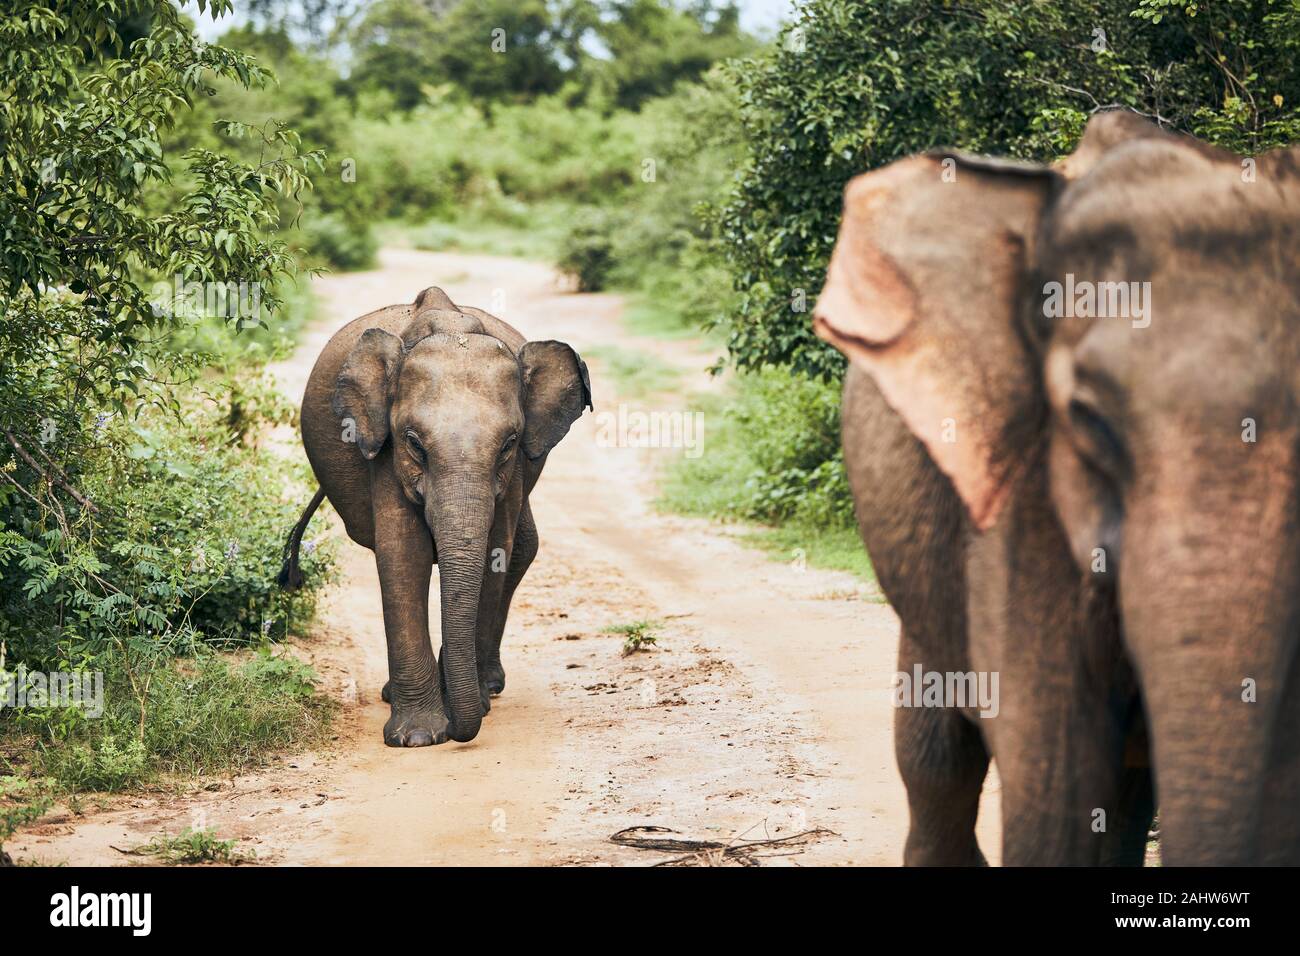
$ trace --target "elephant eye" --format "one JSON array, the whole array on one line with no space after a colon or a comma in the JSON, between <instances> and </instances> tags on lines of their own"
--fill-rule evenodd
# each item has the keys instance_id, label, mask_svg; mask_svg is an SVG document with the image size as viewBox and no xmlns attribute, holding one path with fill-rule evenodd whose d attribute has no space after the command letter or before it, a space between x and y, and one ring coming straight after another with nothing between
<instances>
[{"instance_id":1,"label":"elephant eye","mask_svg":"<svg viewBox=\"0 0 1300 956\"><path fill-rule=\"evenodd\" d=\"M407 432L406 437L407 443L410 450L413 455L421 464L425 463L427 459L426 452L416 436L411 432Z\"/></svg>"},{"instance_id":2,"label":"elephant eye","mask_svg":"<svg viewBox=\"0 0 1300 956\"><path fill-rule=\"evenodd\" d=\"M1079 444L1081 452L1090 462L1107 474L1117 478L1123 470L1127 459L1123 442L1112 424L1091 405L1076 398L1070 401L1069 408L1070 422L1083 441Z\"/></svg>"},{"instance_id":3,"label":"elephant eye","mask_svg":"<svg viewBox=\"0 0 1300 956\"><path fill-rule=\"evenodd\" d=\"M504 442L498 457L503 460L509 456L513 449L517 440L517 435L512 435Z\"/></svg>"}]
</instances>

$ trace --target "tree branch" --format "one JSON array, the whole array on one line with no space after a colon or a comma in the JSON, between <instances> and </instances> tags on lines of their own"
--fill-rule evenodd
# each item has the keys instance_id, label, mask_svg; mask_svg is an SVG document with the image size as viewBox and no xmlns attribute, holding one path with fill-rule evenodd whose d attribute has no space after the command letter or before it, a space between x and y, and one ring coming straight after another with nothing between
<instances>
[{"instance_id":1,"label":"tree branch","mask_svg":"<svg viewBox=\"0 0 1300 956\"><path fill-rule=\"evenodd\" d=\"M5 429L4 434L9 444L28 466L40 476L58 485L85 508L94 513L98 513L99 509L67 482L66 478L56 465L50 464L58 474L52 477L30 454L16 438L9 429Z\"/></svg>"}]
</instances>

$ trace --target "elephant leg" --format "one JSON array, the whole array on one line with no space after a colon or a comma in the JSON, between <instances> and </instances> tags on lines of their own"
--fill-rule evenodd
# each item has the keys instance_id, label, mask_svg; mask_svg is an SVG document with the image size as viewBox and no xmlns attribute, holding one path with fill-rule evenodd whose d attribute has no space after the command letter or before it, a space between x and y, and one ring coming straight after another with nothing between
<instances>
[{"instance_id":1,"label":"elephant leg","mask_svg":"<svg viewBox=\"0 0 1300 956\"><path fill-rule=\"evenodd\" d=\"M1155 812L1153 777L1149 766L1125 768L1120 778L1118 800L1115 816L1103 837L1100 866L1142 866L1145 860L1148 837Z\"/></svg>"},{"instance_id":2,"label":"elephant leg","mask_svg":"<svg viewBox=\"0 0 1300 956\"><path fill-rule=\"evenodd\" d=\"M500 588L493 606L484 605L485 614L480 620L478 652L480 675L486 694L485 707L489 696L499 695L504 690L505 676L500 657L500 649L510 604L517 587L537 553L539 540L529 504L524 502L515 530L505 573L495 575Z\"/></svg>"},{"instance_id":3,"label":"elephant leg","mask_svg":"<svg viewBox=\"0 0 1300 956\"><path fill-rule=\"evenodd\" d=\"M388 651L389 681L385 686L384 699L390 703L391 715L384 728L384 742L391 746L427 746L448 740L448 723L441 693L438 670L430 642L428 601L433 562L432 538L420 514L406 503L392 478L375 469L372 487L376 531L374 549L379 577Z\"/></svg>"},{"instance_id":4,"label":"elephant leg","mask_svg":"<svg viewBox=\"0 0 1300 956\"><path fill-rule=\"evenodd\" d=\"M852 365L845 376L842 419L845 462L861 534L882 587L903 623L899 649L899 671L910 674L917 663L926 671L961 672L968 671L963 505L920 443L884 399L870 377ZM989 756L980 731L956 709L899 707L894 714L895 755L909 796L910 826L903 859L907 865L977 865L985 863L975 838L975 823Z\"/></svg>"},{"instance_id":5,"label":"elephant leg","mask_svg":"<svg viewBox=\"0 0 1300 956\"><path fill-rule=\"evenodd\" d=\"M975 838L975 827L982 788L990 758L978 729L955 708L897 707L894 727L896 757L908 794L910 825L904 852L904 864L910 866L938 866L987 865ZM911 639L905 626L900 642L899 671L910 674L915 663L926 664L921 651Z\"/></svg>"}]
</instances>

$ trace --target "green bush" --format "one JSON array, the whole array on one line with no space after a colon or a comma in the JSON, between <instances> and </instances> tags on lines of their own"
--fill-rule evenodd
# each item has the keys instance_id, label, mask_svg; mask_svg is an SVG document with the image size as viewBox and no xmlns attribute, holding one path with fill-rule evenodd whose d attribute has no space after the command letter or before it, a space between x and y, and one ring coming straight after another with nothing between
<instances>
[{"instance_id":1,"label":"green bush","mask_svg":"<svg viewBox=\"0 0 1300 956\"><path fill-rule=\"evenodd\" d=\"M104 535L122 540L148 541L164 563L174 562L185 571L181 582L189 599L187 619L209 642L242 643L301 632L314 611L316 588L285 592L276 585L284 542L309 494L306 469L232 442L225 428L176 429L157 421L149 428L135 425L125 455L115 461L112 482L121 488L102 487L103 495L116 506L105 524ZM303 548L304 574L317 583L324 576L328 560L310 537ZM106 472L87 481L87 488L97 489Z\"/></svg>"},{"instance_id":2,"label":"green bush","mask_svg":"<svg viewBox=\"0 0 1300 956\"><path fill-rule=\"evenodd\" d=\"M755 521L763 526L746 533L745 539L784 561L846 571L871 581L873 574L853 520L853 507L839 447L838 387L793 374L784 369L769 368L739 374L728 394L697 398L693 404L706 415L702 456L675 460L664 474L659 506L675 512L725 520Z\"/></svg>"},{"instance_id":3,"label":"green bush","mask_svg":"<svg viewBox=\"0 0 1300 956\"><path fill-rule=\"evenodd\" d=\"M557 264L562 270L575 278L579 291L590 292L599 291L605 288L613 266L612 251L613 243L610 234L611 217L598 208L587 208L576 211L571 227L561 242Z\"/></svg>"},{"instance_id":4,"label":"green bush","mask_svg":"<svg viewBox=\"0 0 1300 956\"><path fill-rule=\"evenodd\" d=\"M234 865L255 860L255 851L242 851L237 846L238 840L220 840L216 828L196 829L188 827L175 837L161 833L148 843L128 851L134 854L152 856L167 864L190 864L213 863Z\"/></svg>"},{"instance_id":5,"label":"green bush","mask_svg":"<svg viewBox=\"0 0 1300 956\"><path fill-rule=\"evenodd\" d=\"M696 459L682 459L667 475L662 503L676 510L713 517L755 520L767 523L797 522L839 529L852 527L852 501L846 481L839 441L839 387L791 374L788 370L769 368L740 374L730 397L706 405L704 454Z\"/></svg>"},{"instance_id":6,"label":"green bush","mask_svg":"<svg viewBox=\"0 0 1300 956\"><path fill-rule=\"evenodd\" d=\"M835 378L842 370L842 357L813 336L808 314L789 309L795 295L812 302L821 286L839 223L843 184L853 175L927 148L946 146L1047 161L1072 149L1091 112L1104 106L1125 106L1248 154L1294 140L1300 133L1300 7L1260 0L1197 3L1180 0L958 0L918 5L914 0L808 0L772 51L732 66L749 152L721 217L721 233L741 305L726 321L731 360L742 366L789 365L808 374Z\"/></svg>"},{"instance_id":7,"label":"green bush","mask_svg":"<svg viewBox=\"0 0 1300 956\"><path fill-rule=\"evenodd\" d=\"M374 265L378 246L377 240L368 223L352 221L346 214L331 212L320 212L304 219L301 227L303 244L309 260L319 265L345 271L369 268Z\"/></svg>"},{"instance_id":8,"label":"green bush","mask_svg":"<svg viewBox=\"0 0 1300 956\"><path fill-rule=\"evenodd\" d=\"M22 777L10 776L0 776L0 867L13 863L3 849L4 842L21 827L34 822L47 812L52 802L37 783Z\"/></svg>"},{"instance_id":9,"label":"green bush","mask_svg":"<svg viewBox=\"0 0 1300 956\"><path fill-rule=\"evenodd\" d=\"M286 410L280 405L235 413L235 405L212 402L188 409L181 419L159 411L131 421L106 416L76 440L85 447L75 475L83 496L95 504L94 522L86 511L65 521L52 520L15 491L0 491L0 634L12 662L42 670L51 659L79 660L97 657L144 633L223 644L255 642L300 631L313 613L316 589L284 592L275 585L284 542L306 498L305 469L294 470L282 459L245 446L238 436L254 431L269 412L282 421ZM304 558L308 574L316 583L326 577L330 554L309 542ZM26 468L12 455L7 466L12 473Z\"/></svg>"},{"instance_id":10,"label":"green bush","mask_svg":"<svg viewBox=\"0 0 1300 956\"><path fill-rule=\"evenodd\" d=\"M168 340L168 348L173 354L203 365L195 370L196 375L210 367L238 379L246 370L255 375L262 365L288 357L302 328L316 316L316 302L306 275L293 280L281 282L276 294L280 304L274 313L263 313L261 324L247 324L235 331L227 319L217 316L200 316L192 325L173 331ZM171 290L172 282L162 281L155 294L160 297Z\"/></svg>"}]
</instances>

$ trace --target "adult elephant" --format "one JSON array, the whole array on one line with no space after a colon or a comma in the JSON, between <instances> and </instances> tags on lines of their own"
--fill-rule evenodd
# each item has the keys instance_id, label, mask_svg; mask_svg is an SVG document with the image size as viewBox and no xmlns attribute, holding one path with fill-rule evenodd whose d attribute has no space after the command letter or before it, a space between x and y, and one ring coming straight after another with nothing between
<instances>
[{"instance_id":1,"label":"adult elephant","mask_svg":"<svg viewBox=\"0 0 1300 956\"><path fill-rule=\"evenodd\" d=\"M980 863L973 827L990 754L996 759L1003 788L1003 862L1010 864L1139 863L1153 803L1150 769L1160 810L1162 855L1168 865L1300 863L1300 494L1300 153L1283 149L1250 161L1168 133L1126 112L1095 116L1076 154L1051 167L941 152L901 160L850 183L840 235L814 319L817 332L851 358L843 399L843 445L862 535L901 623L900 671L1000 673L998 715L982 718L970 707L902 707L896 712L896 751L912 811L906 863Z\"/></svg>"},{"instance_id":2,"label":"adult elephant","mask_svg":"<svg viewBox=\"0 0 1300 956\"><path fill-rule=\"evenodd\" d=\"M281 584L299 586L298 548L308 520L324 496L329 498L352 540L376 553L389 658L389 681L382 694L392 708L382 736L390 746L419 746L474 739L493 696L504 689L500 644L510 601L539 546L528 499L550 452L592 402L587 366L569 345L555 341L528 341L511 326L479 309L456 306L440 288L428 288L411 305L387 307L352 321L329 339L308 380L301 412L302 440L320 487L291 535ZM428 598L433 564L438 563L442 634L441 668L433 655L429 632Z\"/></svg>"}]
</instances>

